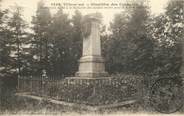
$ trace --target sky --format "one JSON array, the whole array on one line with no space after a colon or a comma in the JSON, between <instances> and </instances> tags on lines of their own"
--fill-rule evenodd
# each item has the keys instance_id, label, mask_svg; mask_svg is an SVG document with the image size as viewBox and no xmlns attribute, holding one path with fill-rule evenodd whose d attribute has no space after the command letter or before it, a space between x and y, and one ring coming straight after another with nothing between
<instances>
[{"instance_id":1,"label":"sky","mask_svg":"<svg viewBox=\"0 0 184 116\"><path fill-rule=\"evenodd\" d=\"M22 7L23 7L24 11L23 12L23 17L29 24L31 21L33 15L34 17L37 7L37 3L41 0L2 0L1 8L10 8L14 5L16 4ZM134 0L44 0L45 4L50 7L51 5L51 3L73 3L86 3L84 4L91 3L110 3L108 4L115 3L126 3ZM121 12L124 9L114 9L108 8L110 9L80 9L83 15L90 13L98 12L102 13L103 19L103 23L106 24L107 24L113 20L114 14ZM166 7L168 0L146 0L149 2L147 2L151 8L151 14L156 15L157 15L164 12L164 8ZM72 16L75 10L76 9L64 9L64 12L68 13L70 17ZM51 11L53 14L57 11L52 9Z\"/></svg>"}]
</instances>

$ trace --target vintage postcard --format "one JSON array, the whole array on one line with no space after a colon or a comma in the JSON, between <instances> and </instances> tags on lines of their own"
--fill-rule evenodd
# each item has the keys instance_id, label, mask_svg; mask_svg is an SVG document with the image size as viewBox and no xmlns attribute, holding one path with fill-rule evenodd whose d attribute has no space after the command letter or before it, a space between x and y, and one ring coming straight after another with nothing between
<instances>
[{"instance_id":1,"label":"vintage postcard","mask_svg":"<svg viewBox=\"0 0 184 116\"><path fill-rule=\"evenodd\" d=\"M143 116L156 115L184 115L184 91L183 87L184 81L184 0L0 0L0 115L15 115L19 116L36 115L46 115L50 116L59 115L108 115L112 116L127 115L139 115Z\"/></svg>"}]
</instances>

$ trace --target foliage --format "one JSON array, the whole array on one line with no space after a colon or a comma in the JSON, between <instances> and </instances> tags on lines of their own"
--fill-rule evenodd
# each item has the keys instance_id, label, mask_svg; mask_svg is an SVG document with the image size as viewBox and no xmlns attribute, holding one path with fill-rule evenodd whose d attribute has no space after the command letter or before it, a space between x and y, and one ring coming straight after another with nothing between
<instances>
[{"instance_id":1,"label":"foliage","mask_svg":"<svg viewBox=\"0 0 184 116\"><path fill-rule=\"evenodd\" d=\"M8 43L11 48L11 50L10 55L13 61L11 65L13 65L14 63L15 68L14 66L15 72L17 69L17 73L19 76L22 71L21 71L25 66L26 68L27 62L26 64L26 59L24 58L26 55L24 47L26 44L27 40L26 23L23 19L21 14L22 8L18 6L15 6L12 13L12 17L9 18L7 22L7 28L9 32L9 34L8 38L10 43Z\"/></svg>"},{"instance_id":2,"label":"foliage","mask_svg":"<svg viewBox=\"0 0 184 116\"><path fill-rule=\"evenodd\" d=\"M104 47L106 47L104 52L107 63L107 67L108 71L113 72L131 72L136 73L151 72L152 70L151 64L152 65L153 64L152 59L153 44L147 29L148 28L149 14L148 10L145 6L141 6L136 8L131 11L122 12L122 13L115 15L114 21L111 25L111 29L112 33L106 41Z\"/></svg>"},{"instance_id":3,"label":"foliage","mask_svg":"<svg viewBox=\"0 0 184 116\"><path fill-rule=\"evenodd\" d=\"M7 10L1 11L0 9L0 84L1 91L0 89L0 96L1 108L11 108L11 103L13 100L14 95L13 95L15 91L17 83L17 75L24 66L25 68L25 63L24 65L25 60L23 56L25 55L25 53L23 49L23 45L25 44L26 38L25 26L26 27L24 20L22 19L21 12L21 8L18 6L14 6L14 9ZM18 73L17 71L18 68Z\"/></svg>"},{"instance_id":4,"label":"foliage","mask_svg":"<svg viewBox=\"0 0 184 116\"><path fill-rule=\"evenodd\" d=\"M71 19L69 19L67 14L65 14L61 8L58 10L56 14L52 17L51 16L48 8L44 8L44 5L41 1L38 5L37 14L33 19L32 24L33 22L33 30L34 32L32 38L33 36L33 41L31 41L32 47L32 56L33 60L31 65L34 69L33 74L41 74L41 70L46 69L48 74L68 75L72 75L73 74L77 71L78 65L78 59L80 58L81 54L82 43L81 24L82 16L80 12L78 11L77 10Z\"/></svg>"},{"instance_id":5,"label":"foliage","mask_svg":"<svg viewBox=\"0 0 184 116\"><path fill-rule=\"evenodd\" d=\"M166 6L166 13L156 17L151 21L150 22L150 34L154 41L154 50L153 55L154 59L154 63L153 68L154 66L154 71L152 71L156 74L169 73L167 72L179 73L179 69L181 65L181 53L182 51L181 44L183 40L184 26L182 13L184 9L183 8L184 4L183 1L171 1L168 4L167 8Z\"/></svg>"},{"instance_id":6,"label":"foliage","mask_svg":"<svg viewBox=\"0 0 184 116\"><path fill-rule=\"evenodd\" d=\"M0 77L0 112L4 110L12 110L13 108L14 101L15 99L14 100L15 94L15 84L16 86L15 81L15 79L11 77L5 77L7 78Z\"/></svg>"},{"instance_id":7,"label":"foliage","mask_svg":"<svg viewBox=\"0 0 184 116\"><path fill-rule=\"evenodd\" d=\"M63 13L63 11L61 8L54 16L52 20L53 20L51 27L52 37L52 48L51 61L52 67L49 68L52 69L53 73L68 75L74 74L76 71L78 67L78 60L81 55L82 36L81 33L81 22L82 16L80 12L78 11L76 11L71 20L69 19L67 14Z\"/></svg>"},{"instance_id":8,"label":"foliage","mask_svg":"<svg viewBox=\"0 0 184 116\"><path fill-rule=\"evenodd\" d=\"M51 15L49 9L45 7L45 6L43 2L44 1L40 1L37 6L36 16L33 16L32 20L33 28L32 26L33 33L31 34L31 38L32 40L30 41L31 47L32 48L30 52L31 52L32 56L31 56L33 60L32 61L31 63L32 73L36 74L40 74L43 69L47 70L48 72L49 68L49 62L48 55L50 50L49 45L51 36L50 34L50 30L49 28L51 24Z\"/></svg>"},{"instance_id":9,"label":"foliage","mask_svg":"<svg viewBox=\"0 0 184 116\"><path fill-rule=\"evenodd\" d=\"M181 45L184 31L183 30L183 1L170 1L166 8L166 12L156 17L150 16L147 7L141 6L132 10L115 15L114 20L110 27L112 34L105 36L102 43L103 47L103 54L105 55L106 63L106 67L108 71L112 73L119 72L144 73L152 73L156 75L161 75L170 72L175 73L179 73L179 69L181 65Z\"/></svg>"}]
</instances>

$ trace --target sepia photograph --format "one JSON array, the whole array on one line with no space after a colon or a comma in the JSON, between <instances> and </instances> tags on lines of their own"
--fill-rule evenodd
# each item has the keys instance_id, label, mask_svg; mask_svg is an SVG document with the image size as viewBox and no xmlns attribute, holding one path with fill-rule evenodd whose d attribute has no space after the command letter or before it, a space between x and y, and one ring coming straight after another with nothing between
<instances>
[{"instance_id":1,"label":"sepia photograph","mask_svg":"<svg viewBox=\"0 0 184 116\"><path fill-rule=\"evenodd\" d=\"M135 116L172 115L176 116L180 115L184 115L184 22L184 0L26 0L0 0L0 116L73 116Z\"/></svg>"}]
</instances>

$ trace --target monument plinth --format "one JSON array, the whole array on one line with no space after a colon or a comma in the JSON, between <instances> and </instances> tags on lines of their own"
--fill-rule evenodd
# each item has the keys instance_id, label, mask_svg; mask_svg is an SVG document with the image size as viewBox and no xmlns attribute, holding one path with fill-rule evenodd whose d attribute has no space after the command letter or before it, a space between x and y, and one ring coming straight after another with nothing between
<instances>
[{"instance_id":1,"label":"monument plinth","mask_svg":"<svg viewBox=\"0 0 184 116\"><path fill-rule=\"evenodd\" d=\"M101 49L100 32L100 19L97 15L93 14L89 15L87 15L84 17L83 24L83 51L82 56L79 61L79 70L76 74L76 77L96 78L101 77L105 77L109 74L106 72L105 71L104 60L102 56L101 55Z\"/></svg>"}]
</instances>

